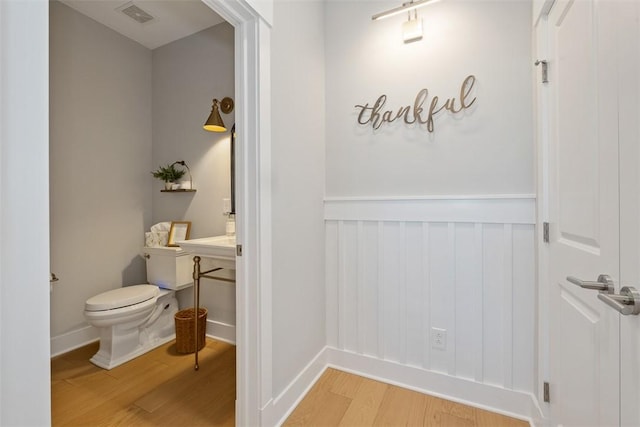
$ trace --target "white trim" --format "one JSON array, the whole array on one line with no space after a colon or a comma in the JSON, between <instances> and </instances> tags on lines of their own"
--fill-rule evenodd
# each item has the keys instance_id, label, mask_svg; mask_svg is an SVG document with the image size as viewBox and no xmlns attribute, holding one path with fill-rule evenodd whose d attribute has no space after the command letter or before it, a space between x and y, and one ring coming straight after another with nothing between
<instances>
[{"instance_id":1,"label":"white trim","mask_svg":"<svg viewBox=\"0 0 640 427\"><path fill-rule=\"evenodd\" d=\"M55 357L69 352L97 341L100 339L100 334L98 329L90 325L87 325L80 328L51 338L51 358ZM208 319L207 322L206 335L211 338L231 344L236 345L236 326Z\"/></svg>"},{"instance_id":2,"label":"white trim","mask_svg":"<svg viewBox=\"0 0 640 427\"><path fill-rule=\"evenodd\" d=\"M271 398L271 299L271 233L271 213L270 209L271 191L270 179L271 161L269 154L271 145L270 118L271 99L270 94L270 26L246 0L235 1L223 0L201 0L235 27L235 81L237 141L236 148L236 201L238 213L236 217L236 239L238 244L243 246L243 256L236 259L236 334L237 350L236 369L236 425L260 425L261 402Z\"/></svg>"},{"instance_id":3,"label":"white trim","mask_svg":"<svg viewBox=\"0 0 640 427\"><path fill-rule=\"evenodd\" d=\"M527 421L532 424L542 416L533 394L509 390L486 384L482 384L444 374L404 365L389 361L385 361L365 355L356 354L328 347L325 351L329 367L334 367L340 370L441 398Z\"/></svg>"},{"instance_id":4,"label":"white trim","mask_svg":"<svg viewBox=\"0 0 640 427\"><path fill-rule=\"evenodd\" d=\"M51 338L50 342L51 348L51 356L52 358L79 348L99 340L100 334L98 329L90 325L86 325L86 326Z\"/></svg>"},{"instance_id":5,"label":"white trim","mask_svg":"<svg viewBox=\"0 0 640 427\"><path fill-rule=\"evenodd\" d=\"M536 27L540 22L542 20L546 18L555 2L555 0L534 0L532 4L532 27Z\"/></svg>"},{"instance_id":6,"label":"white trim","mask_svg":"<svg viewBox=\"0 0 640 427\"><path fill-rule=\"evenodd\" d=\"M45 0L28 1L0 1L0 120L1 181L0 186L0 275L0 349L0 426L36 426L51 425L50 349L49 242L49 167L48 144L49 121L48 58L49 3Z\"/></svg>"},{"instance_id":7,"label":"white trim","mask_svg":"<svg viewBox=\"0 0 640 427\"><path fill-rule=\"evenodd\" d=\"M282 425L328 368L334 368L339 370L419 392L519 419L526 421L533 425L541 425L542 413L534 397L528 393L509 390L486 384L482 384L414 367L407 366L325 346L314 358L289 384L279 396L268 402L262 410L263 425Z\"/></svg>"},{"instance_id":8,"label":"white trim","mask_svg":"<svg viewBox=\"0 0 640 427\"><path fill-rule=\"evenodd\" d=\"M251 154L255 156L254 163L247 167L253 167L255 174L255 184L249 196L253 196L256 212L255 224L256 230L254 237L255 257L244 260L249 264L255 263L254 270L257 277L254 286L247 290L248 295L256 299L255 310L249 313L256 329L253 344L256 348L256 374L260 374L260 381L256 393L256 403L261 409L273 396L273 378L272 287L272 212L271 201L272 197L271 140L271 28L269 23L260 20L256 36L259 41L256 60L259 71L257 78L256 116L260 118L260 126L257 130L255 151ZM237 420L237 425L243 425Z\"/></svg>"},{"instance_id":9,"label":"white trim","mask_svg":"<svg viewBox=\"0 0 640 427\"><path fill-rule=\"evenodd\" d=\"M339 197L325 197L325 202L356 201L404 201L427 200L485 200L518 199L536 199L536 194L480 194L478 195L439 195L417 196L361 196Z\"/></svg>"},{"instance_id":10,"label":"white trim","mask_svg":"<svg viewBox=\"0 0 640 427\"><path fill-rule=\"evenodd\" d=\"M236 344L236 329L235 325L225 323L208 319L206 325L206 334L208 337L234 345Z\"/></svg>"},{"instance_id":11,"label":"white trim","mask_svg":"<svg viewBox=\"0 0 640 427\"><path fill-rule=\"evenodd\" d=\"M262 425L269 426L278 426L282 425L326 370L328 366L327 361L327 351L328 347L324 347L312 360L289 384L280 395L268 402L263 409L262 421Z\"/></svg>"},{"instance_id":12,"label":"white trim","mask_svg":"<svg viewBox=\"0 0 640 427\"><path fill-rule=\"evenodd\" d=\"M466 196L447 196L399 198L334 198L325 200L325 220L382 221L460 222L469 223L535 224L536 220L536 200L534 195L488 195Z\"/></svg>"},{"instance_id":13,"label":"white trim","mask_svg":"<svg viewBox=\"0 0 640 427\"><path fill-rule=\"evenodd\" d=\"M547 113L550 107L548 85L542 83L537 69L533 74L532 91L534 96L533 115L536 149L536 176L537 198L536 223L537 231L535 236L536 256L537 309L535 313L536 317L536 366L534 390L542 410L542 420L548 424L550 417L550 404L543 402L543 384L550 378L549 365L549 339L550 335L549 326L549 266L548 245L543 242L544 222L549 222L549 118ZM549 34L547 17L555 0L538 0L537 4L544 4L540 9L539 16L534 16L535 22L532 31L532 65L538 59L548 59L549 49L548 42Z\"/></svg>"}]
</instances>

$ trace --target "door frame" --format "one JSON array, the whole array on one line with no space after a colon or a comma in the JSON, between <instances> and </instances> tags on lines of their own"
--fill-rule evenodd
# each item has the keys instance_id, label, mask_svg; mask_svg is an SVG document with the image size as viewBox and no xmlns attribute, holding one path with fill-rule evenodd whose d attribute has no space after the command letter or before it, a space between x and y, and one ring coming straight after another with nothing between
<instances>
[{"instance_id":1,"label":"door frame","mask_svg":"<svg viewBox=\"0 0 640 427\"><path fill-rule=\"evenodd\" d=\"M547 112L550 105L547 92L542 79L542 73L541 64L535 65L538 60L548 60L548 15L556 0L534 0L533 9L532 36L532 52L531 65L534 69L533 75L534 127L536 146L536 227L535 240L537 259L537 347L537 372L534 392L543 417L548 420L550 413L549 404L544 402L544 383L549 381L549 357L550 335L549 328L550 284L548 279L549 275L549 246L544 241L544 223L549 221L549 126Z\"/></svg>"},{"instance_id":2,"label":"door frame","mask_svg":"<svg viewBox=\"0 0 640 427\"><path fill-rule=\"evenodd\" d=\"M242 246L242 256L236 258L236 388L236 425L261 425L261 410L271 399L272 334L271 323L271 177L270 84L270 26L260 14L243 1L201 0L234 27L235 43L236 148L236 243Z\"/></svg>"},{"instance_id":3,"label":"door frame","mask_svg":"<svg viewBox=\"0 0 640 427\"><path fill-rule=\"evenodd\" d=\"M51 419L50 400L49 235L49 203L48 100L49 96L48 41L49 17L47 0L27 2L0 1L0 425L49 425Z\"/></svg>"},{"instance_id":4,"label":"door frame","mask_svg":"<svg viewBox=\"0 0 640 427\"><path fill-rule=\"evenodd\" d=\"M29 2L0 2L0 206L2 210L0 214L0 425L47 425L51 423L50 365L49 210L49 87L49 0L34 0ZM238 351L236 424L241 425L259 425L263 403L271 398L271 256L270 113L270 26L244 1L202 0L235 27L236 83L238 134L237 201L240 214L237 219L237 240L244 247L243 256L238 258L236 302L238 306L236 327Z\"/></svg>"}]
</instances>

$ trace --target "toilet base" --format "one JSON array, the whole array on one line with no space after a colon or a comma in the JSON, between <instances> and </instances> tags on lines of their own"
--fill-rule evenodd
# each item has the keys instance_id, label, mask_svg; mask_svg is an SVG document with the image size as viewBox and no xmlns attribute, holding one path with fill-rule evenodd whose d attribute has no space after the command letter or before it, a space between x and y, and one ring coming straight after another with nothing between
<instances>
[{"instance_id":1,"label":"toilet base","mask_svg":"<svg viewBox=\"0 0 640 427\"><path fill-rule=\"evenodd\" d=\"M110 370L116 367L142 355L162 345L175 339L175 333L171 335L161 339L160 338L152 342L147 342L146 344L127 354L115 359L111 358L100 351L93 356L90 360L90 362L99 367L108 370Z\"/></svg>"},{"instance_id":2,"label":"toilet base","mask_svg":"<svg viewBox=\"0 0 640 427\"><path fill-rule=\"evenodd\" d=\"M135 358L175 339L175 326L174 317L178 310L178 302L175 296L175 291L161 290L155 306L149 314L142 318L129 321L122 324L118 323L100 328L100 347L98 352L89 361L101 368L109 370Z\"/></svg>"}]
</instances>

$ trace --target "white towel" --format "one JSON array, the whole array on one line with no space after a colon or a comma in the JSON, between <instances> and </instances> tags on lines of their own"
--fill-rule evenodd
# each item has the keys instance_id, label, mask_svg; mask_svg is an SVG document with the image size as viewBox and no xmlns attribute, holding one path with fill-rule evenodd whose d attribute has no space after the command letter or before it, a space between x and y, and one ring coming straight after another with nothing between
<instances>
[{"instance_id":1,"label":"white towel","mask_svg":"<svg viewBox=\"0 0 640 427\"><path fill-rule=\"evenodd\" d=\"M160 231L158 232L145 232L145 247L163 247L167 245L168 241L168 231Z\"/></svg>"},{"instance_id":2,"label":"white towel","mask_svg":"<svg viewBox=\"0 0 640 427\"><path fill-rule=\"evenodd\" d=\"M169 232L171 227L171 223L169 222L162 222L151 226L150 232L160 232L164 231L165 232Z\"/></svg>"}]
</instances>

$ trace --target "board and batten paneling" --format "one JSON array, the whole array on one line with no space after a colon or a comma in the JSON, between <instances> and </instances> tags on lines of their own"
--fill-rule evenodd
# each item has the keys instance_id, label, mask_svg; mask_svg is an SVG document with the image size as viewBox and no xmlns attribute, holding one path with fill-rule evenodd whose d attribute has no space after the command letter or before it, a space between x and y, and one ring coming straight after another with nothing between
<instances>
[{"instance_id":1,"label":"board and batten paneling","mask_svg":"<svg viewBox=\"0 0 640 427\"><path fill-rule=\"evenodd\" d=\"M527 195L488 196L380 199L342 198L325 200L327 291L327 345L338 351L363 356L507 390L533 393L535 373L535 197ZM432 346L432 328L446 329L446 349L437 349ZM429 391L429 383L418 386Z\"/></svg>"}]
</instances>

